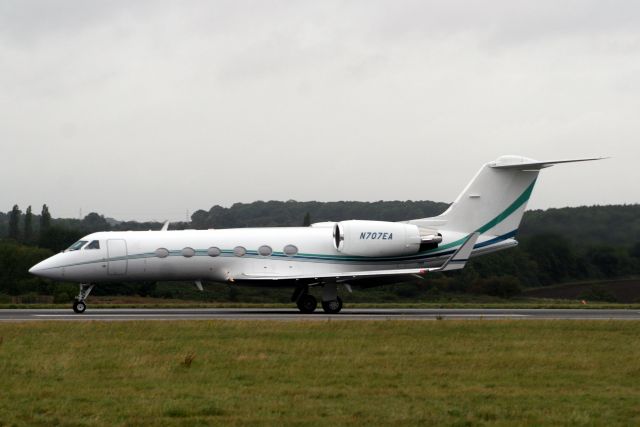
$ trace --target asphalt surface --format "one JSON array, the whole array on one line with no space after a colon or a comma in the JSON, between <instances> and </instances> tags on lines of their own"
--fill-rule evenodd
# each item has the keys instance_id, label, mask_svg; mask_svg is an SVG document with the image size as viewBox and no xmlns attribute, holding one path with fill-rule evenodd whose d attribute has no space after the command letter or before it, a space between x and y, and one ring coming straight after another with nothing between
<instances>
[{"instance_id":1,"label":"asphalt surface","mask_svg":"<svg viewBox=\"0 0 640 427\"><path fill-rule=\"evenodd\" d=\"M559 309L395 309L391 308L361 309L345 309L338 315L328 315L319 310L312 314L302 314L296 309L230 309L226 308L184 309L93 309L89 307L84 314L76 314L70 309L0 309L0 321L9 322L62 320L67 321L116 321L139 320L267 320L289 321L296 320L320 321L329 319L342 320L416 320L463 319L485 320L496 319L527 319L531 320L550 319L595 320L640 320L640 310Z\"/></svg>"}]
</instances>

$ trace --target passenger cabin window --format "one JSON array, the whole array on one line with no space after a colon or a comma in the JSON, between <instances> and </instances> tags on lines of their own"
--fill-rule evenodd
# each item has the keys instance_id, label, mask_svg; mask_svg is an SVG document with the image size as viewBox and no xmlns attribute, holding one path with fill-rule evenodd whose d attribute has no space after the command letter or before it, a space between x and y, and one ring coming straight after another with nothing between
<instances>
[{"instance_id":1,"label":"passenger cabin window","mask_svg":"<svg viewBox=\"0 0 640 427\"><path fill-rule=\"evenodd\" d=\"M67 249L67 251L75 251L81 249L87 242L88 241L81 240L76 242Z\"/></svg>"},{"instance_id":2,"label":"passenger cabin window","mask_svg":"<svg viewBox=\"0 0 640 427\"><path fill-rule=\"evenodd\" d=\"M236 246L233 251L235 256L240 257L244 256L246 254L246 250L245 248L241 246Z\"/></svg>"},{"instance_id":3,"label":"passenger cabin window","mask_svg":"<svg viewBox=\"0 0 640 427\"><path fill-rule=\"evenodd\" d=\"M270 256L272 253L272 249L271 247L267 245L263 245L258 248L258 251L259 255L264 256Z\"/></svg>"},{"instance_id":4,"label":"passenger cabin window","mask_svg":"<svg viewBox=\"0 0 640 427\"><path fill-rule=\"evenodd\" d=\"M93 240L95 241L91 241L87 246L83 248L86 250L93 249L100 249L100 244L98 240Z\"/></svg>"},{"instance_id":5,"label":"passenger cabin window","mask_svg":"<svg viewBox=\"0 0 640 427\"><path fill-rule=\"evenodd\" d=\"M155 255L159 258L166 258L168 255L169 257L169 251L165 248L159 248L155 250Z\"/></svg>"},{"instance_id":6,"label":"passenger cabin window","mask_svg":"<svg viewBox=\"0 0 640 427\"><path fill-rule=\"evenodd\" d=\"M210 247L207 252L210 257L216 257L220 255L221 254L221 250L217 247Z\"/></svg>"},{"instance_id":7,"label":"passenger cabin window","mask_svg":"<svg viewBox=\"0 0 640 427\"><path fill-rule=\"evenodd\" d=\"M284 247L283 252L288 256L293 256L297 254L298 252L298 248L294 245L289 244Z\"/></svg>"},{"instance_id":8,"label":"passenger cabin window","mask_svg":"<svg viewBox=\"0 0 640 427\"><path fill-rule=\"evenodd\" d=\"M183 256L189 258L194 256L195 255L195 251L193 248L189 247L186 247L182 249L182 252L181 252Z\"/></svg>"}]
</instances>

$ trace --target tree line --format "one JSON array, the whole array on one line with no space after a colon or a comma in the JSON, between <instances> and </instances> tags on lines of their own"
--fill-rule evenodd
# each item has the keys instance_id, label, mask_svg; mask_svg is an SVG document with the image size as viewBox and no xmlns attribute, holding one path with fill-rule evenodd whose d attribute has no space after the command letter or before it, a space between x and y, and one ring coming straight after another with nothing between
<instances>
[{"instance_id":1,"label":"tree line","mask_svg":"<svg viewBox=\"0 0 640 427\"><path fill-rule=\"evenodd\" d=\"M640 275L640 205L612 205L526 211L518 238L519 247L474 259L463 271L434 276L426 281L416 281L414 288L418 290L425 287L448 292L465 292L507 296L516 295L522 288L545 286L571 281L626 277ZM93 212L81 219L53 218L47 205L43 205L39 214L35 214L30 205L23 213L16 204L8 213L0 213L0 294L18 294L26 291L45 293L54 292L56 288L46 281L28 275L28 268L40 260L64 249L84 235L97 231L139 230L160 229L161 222L118 221ZM447 204L427 201L337 202L258 201L251 203L237 203L230 207L214 206L210 209L196 211L189 222L173 223L171 229L193 228L197 229L276 226L307 226L314 222L360 219L396 221L437 215L446 209ZM153 293L154 287L125 284L110 288L120 293Z\"/></svg>"},{"instance_id":2,"label":"tree line","mask_svg":"<svg viewBox=\"0 0 640 427\"><path fill-rule=\"evenodd\" d=\"M34 225L34 215L32 211L32 207L28 206L24 216L18 205L14 205L11 211L3 216L7 219L0 218L0 232L3 237L7 237L15 241L19 241L28 244L36 243L34 240L34 234L37 233L39 234L44 233L50 228L51 222L51 217L46 203L42 208L41 214L38 218L38 226Z\"/></svg>"}]
</instances>

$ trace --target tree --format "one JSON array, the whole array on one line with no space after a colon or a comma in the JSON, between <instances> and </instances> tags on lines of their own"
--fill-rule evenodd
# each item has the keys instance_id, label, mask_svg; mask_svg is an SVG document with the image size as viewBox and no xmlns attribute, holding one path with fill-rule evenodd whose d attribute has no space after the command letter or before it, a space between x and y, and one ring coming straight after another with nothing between
<instances>
[{"instance_id":1,"label":"tree","mask_svg":"<svg viewBox=\"0 0 640 427\"><path fill-rule=\"evenodd\" d=\"M32 208L33 207L29 206L28 207L25 214L24 223L24 240L27 244L31 241L33 233L33 228L32 223L33 217L32 212Z\"/></svg>"},{"instance_id":2,"label":"tree","mask_svg":"<svg viewBox=\"0 0 640 427\"><path fill-rule=\"evenodd\" d=\"M14 205L12 211L10 212L9 223L9 237L17 241L19 237L19 220L21 213L19 209L18 205Z\"/></svg>"},{"instance_id":3,"label":"tree","mask_svg":"<svg viewBox=\"0 0 640 427\"><path fill-rule=\"evenodd\" d=\"M29 268L41 261L53 255L53 252L45 249L22 245L12 241L5 240L0 242L0 293L5 293L16 295L23 293L38 291L37 284L43 282L39 279L34 277L28 273Z\"/></svg>"},{"instance_id":4,"label":"tree","mask_svg":"<svg viewBox=\"0 0 640 427\"><path fill-rule=\"evenodd\" d=\"M542 233L525 241L523 245L531 258L537 263L539 271L541 275L540 279L541 283L545 285L553 283L557 283L571 276L575 269L575 256L567 239L561 235L550 233Z\"/></svg>"},{"instance_id":5,"label":"tree","mask_svg":"<svg viewBox=\"0 0 640 427\"><path fill-rule=\"evenodd\" d=\"M629 252L632 257L639 258L640 260L640 242L636 242L632 247Z\"/></svg>"},{"instance_id":6,"label":"tree","mask_svg":"<svg viewBox=\"0 0 640 427\"><path fill-rule=\"evenodd\" d=\"M58 226L53 226L41 233L39 243L40 247L49 249L56 252L66 249L70 245L81 238L85 233L76 229L69 229Z\"/></svg>"},{"instance_id":7,"label":"tree","mask_svg":"<svg viewBox=\"0 0 640 427\"><path fill-rule=\"evenodd\" d=\"M595 247L591 247L587 252L587 257L594 266L606 277L612 277L619 276L620 260L616 253L616 250L612 246L600 245Z\"/></svg>"},{"instance_id":8,"label":"tree","mask_svg":"<svg viewBox=\"0 0 640 427\"><path fill-rule=\"evenodd\" d=\"M304 217L303 222L303 226L307 227L311 225L311 219L310 214L311 213L307 212Z\"/></svg>"},{"instance_id":9,"label":"tree","mask_svg":"<svg viewBox=\"0 0 640 427\"><path fill-rule=\"evenodd\" d=\"M40 220L40 230L41 234L46 232L50 227L51 223L51 216L49 212L49 210L46 204L44 204L42 208Z\"/></svg>"},{"instance_id":10,"label":"tree","mask_svg":"<svg viewBox=\"0 0 640 427\"><path fill-rule=\"evenodd\" d=\"M110 227L104 216L97 214L99 213L91 212L82 220L82 225L84 229L88 232L103 231L108 230Z\"/></svg>"}]
</instances>

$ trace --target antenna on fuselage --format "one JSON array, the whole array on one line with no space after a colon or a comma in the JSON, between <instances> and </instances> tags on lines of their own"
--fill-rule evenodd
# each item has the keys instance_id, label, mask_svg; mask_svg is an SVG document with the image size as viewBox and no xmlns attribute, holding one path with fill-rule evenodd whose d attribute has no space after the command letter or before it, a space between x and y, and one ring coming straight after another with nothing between
<instances>
[{"instance_id":1,"label":"antenna on fuselage","mask_svg":"<svg viewBox=\"0 0 640 427\"><path fill-rule=\"evenodd\" d=\"M166 221L165 221L160 231L167 231L169 227L170 221L168 220Z\"/></svg>"}]
</instances>

